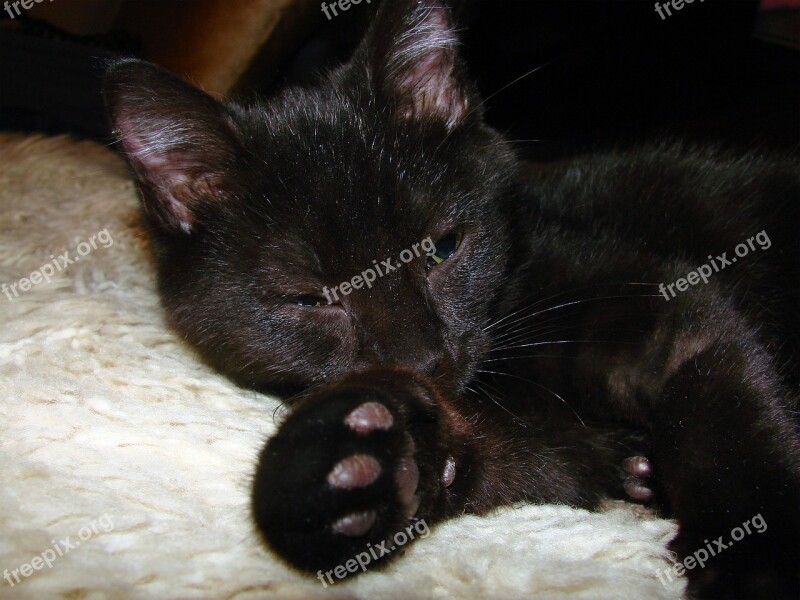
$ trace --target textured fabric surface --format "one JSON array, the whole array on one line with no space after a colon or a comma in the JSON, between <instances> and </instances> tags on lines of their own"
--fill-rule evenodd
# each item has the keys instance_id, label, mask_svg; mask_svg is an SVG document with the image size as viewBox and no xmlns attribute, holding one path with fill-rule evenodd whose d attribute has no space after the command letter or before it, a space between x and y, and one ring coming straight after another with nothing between
<instances>
[{"instance_id":1,"label":"textured fabric surface","mask_svg":"<svg viewBox=\"0 0 800 600\"><path fill-rule=\"evenodd\" d=\"M487 517L463 517L434 528L428 538L404 548L405 556L388 567L325 588L315 579L294 574L260 546L248 517L249 484L258 450L281 418L278 401L238 388L208 368L165 326L155 291L153 265L138 217L134 190L120 159L103 146L68 139L4 134L0 136L0 282L9 286L0 296L0 528L0 598L497 598L675 599L680 597L683 583L660 584L655 571L670 566L664 544L674 533L675 525L622 503L596 514L561 506L521 506L505 508ZM23 292L21 279L41 279L51 264L54 275Z\"/></svg>"}]
</instances>

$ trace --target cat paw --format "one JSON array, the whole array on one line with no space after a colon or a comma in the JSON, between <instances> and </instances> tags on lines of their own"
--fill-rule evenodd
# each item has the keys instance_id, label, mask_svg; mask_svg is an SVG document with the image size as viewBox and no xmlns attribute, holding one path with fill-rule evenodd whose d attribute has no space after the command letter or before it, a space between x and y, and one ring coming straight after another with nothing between
<instances>
[{"instance_id":1,"label":"cat paw","mask_svg":"<svg viewBox=\"0 0 800 600\"><path fill-rule=\"evenodd\" d=\"M415 376L405 372L380 371L355 375L315 393L299 404L262 451L253 488L253 510L256 523L266 543L290 564L300 569L314 571L332 569L361 557L357 564L380 562L428 527L426 522L443 493L456 477L455 463L438 444L436 404L432 390Z\"/></svg>"},{"instance_id":2,"label":"cat paw","mask_svg":"<svg viewBox=\"0 0 800 600\"><path fill-rule=\"evenodd\" d=\"M638 502L647 503L653 501L655 494L648 481L652 476L652 465L646 456L636 455L627 458L622 465L625 476L623 484L623 488L625 492L630 499Z\"/></svg>"}]
</instances>

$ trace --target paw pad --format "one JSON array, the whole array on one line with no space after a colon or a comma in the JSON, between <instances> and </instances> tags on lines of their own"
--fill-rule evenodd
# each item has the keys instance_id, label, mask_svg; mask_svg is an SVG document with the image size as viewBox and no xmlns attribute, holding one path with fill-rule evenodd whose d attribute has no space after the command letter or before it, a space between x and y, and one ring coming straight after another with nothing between
<instances>
[{"instance_id":1,"label":"paw pad","mask_svg":"<svg viewBox=\"0 0 800 600\"><path fill-rule=\"evenodd\" d=\"M631 476L627 477L623 485L625 491L629 497L637 501L646 502L652 500L655 495L653 491L647 484L646 479L652 475L652 466L646 457L642 456L633 456L623 461L623 469Z\"/></svg>"},{"instance_id":2,"label":"paw pad","mask_svg":"<svg viewBox=\"0 0 800 600\"><path fill-rule=\"evenodd\" d=\"M358 433L365 434L375 430L389 430L394 424L394 418L390 411L384 405L377 402L369 402L362 404L352 411L345 417L344 422L349 428Z\"/></svg>"},{"instance_id":3,"label":"paw pad","mask_svg":"<svg viewBox=\"0 0 800 600\"><path fill-rule=\"evenodd\" d=\"M444 487L449 487L453 482L455 478L456 470L456 466L455 461L452 456L448 456L445 464L441 478L441 482Z\"/></svg>"},{"instance_id":4,"label":"paw pad","mask_svg":"<svg viewBox=\"0 0 800 600\"><path fill-rule=\"evenodd\" d=\"M419 498L416 493L419 481L419 471L416 463L411 456L400 458L395 475L395 479L398 487L399 499L405 517L410 518L415 515L419 507Z\"/></svg>"},{"instance_id":5,"label":"paw pad","mask_svg":"<svg viewBox=\"0 0 800 600\"><path fill-rule=\"evenodd\" d=\"M632 456L625 460L622 467L632 476L641 477L649 477L652 473L652 468L648 459L643 456Z\"/></svg>"},{"instance_id":6,"label":"paw pad","mask_svg":"<svg viewBox=\"0 0 800 600\"><path fill-rule=\"evenodd\" d=\"M379 462L374 457L364 454L356 454L345 458L337 463L330 472L327 477L328 483L333 487L347 489L353 489L359 487L364 487L374 482L380 475L382 470Z\"/></svg>"},{"instance_id":7,"label":"paw pad","mask_svg":"<svg viewBox=\"0 0 800 600\"><path fill-rule=\"evenodd\" d=\"M370 529L375 522L377 514L373 511L362 511L364 512L352 513L338 520L332 525L332 529L338 533L346 536L355 537L363 535Z\"/></svg>"}]
</instances>

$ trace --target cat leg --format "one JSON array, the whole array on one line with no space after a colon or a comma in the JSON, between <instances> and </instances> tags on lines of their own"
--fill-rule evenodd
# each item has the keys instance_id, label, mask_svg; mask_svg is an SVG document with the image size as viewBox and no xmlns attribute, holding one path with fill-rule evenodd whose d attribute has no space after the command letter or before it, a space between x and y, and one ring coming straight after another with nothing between
<instances>
[{"instance_id":1,"label":"cat leg","mask_svg":"<svg viewBox=\"0 0 800 600\"><path fill-rule=\"evenodd\" d=\"M275 436L270 439L261 454L253 488L253 515L266 543L291 564L303 570L326 571L356 565L381 563L402 545L420 536L427 537L428 523L421 514L431 519L441 512L442 495L456 478L453 460L440 442L435 391L406 371L375 371L351 376L316 391L298 402Z\"/></svg>"},{"instance_id":2,"label":"cat leg","mask_svg":"<svg viewBox=\"0 0 800 600\"><path fill-rule=\"evenodd\" d=\"M787 408L786 392L770 369L768 357L749 339L743 345L727 338L712 345L678 367L665 384L661 399L653 407L653 450L660 479L681 527L671 546L681 561L675 572L686 573L692 598L747 598L800 599L800 439L796 420Z\"/></svg>"},{"instance_id":3,"label":"cat leg","mask_svg":"<svg viewBox=\"0 0 800 600\"><path fill-rule=\"evenodd\" d=\"M519 501L554 502L590 508L596 505L611 486L621 487L620 466L631 449L621 442L622 434L547 421L547 428L513 421L499 406L478 407L446 401L422 378L403 370L378 370L352 374L341 381L315 390L299 402L262 451L253 485L253 514L258 528L268 546L295 568L316 572L329 582L328 572L362 570L393 557L400 546L427 535L428 527L443 519L467 512L481 514L495 507Z\"/></svg>"}]
</instances>

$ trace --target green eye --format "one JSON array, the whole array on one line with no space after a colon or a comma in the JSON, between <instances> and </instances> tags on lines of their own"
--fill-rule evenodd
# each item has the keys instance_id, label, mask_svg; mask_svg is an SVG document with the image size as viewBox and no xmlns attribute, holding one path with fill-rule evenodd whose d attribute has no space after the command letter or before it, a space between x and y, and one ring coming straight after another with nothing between
<instances>
[{"instance_id":1,"label":"green eye","mask_svg":"<svg viewBox=\"0 0 800 600\"><path fill-rule=\"evenodd\" d=\"M317 307L324 306L327 302L322 298L310 295L304 295L299 297L295 299L296 304L303 307Z\"/></svg>"},{"instance_id":2,"label":"green eye","mask_svg":"<svg viewBox=\"0 0 800 600\"><path fill-rule=\"evenodd\" d=\"M439 240L435 245L435 252L427 259L426 267L429 269L443 262L452 256L458 249L461 243L463 235L461 232L452 232Z\"/></svg>"}]
</instances>

